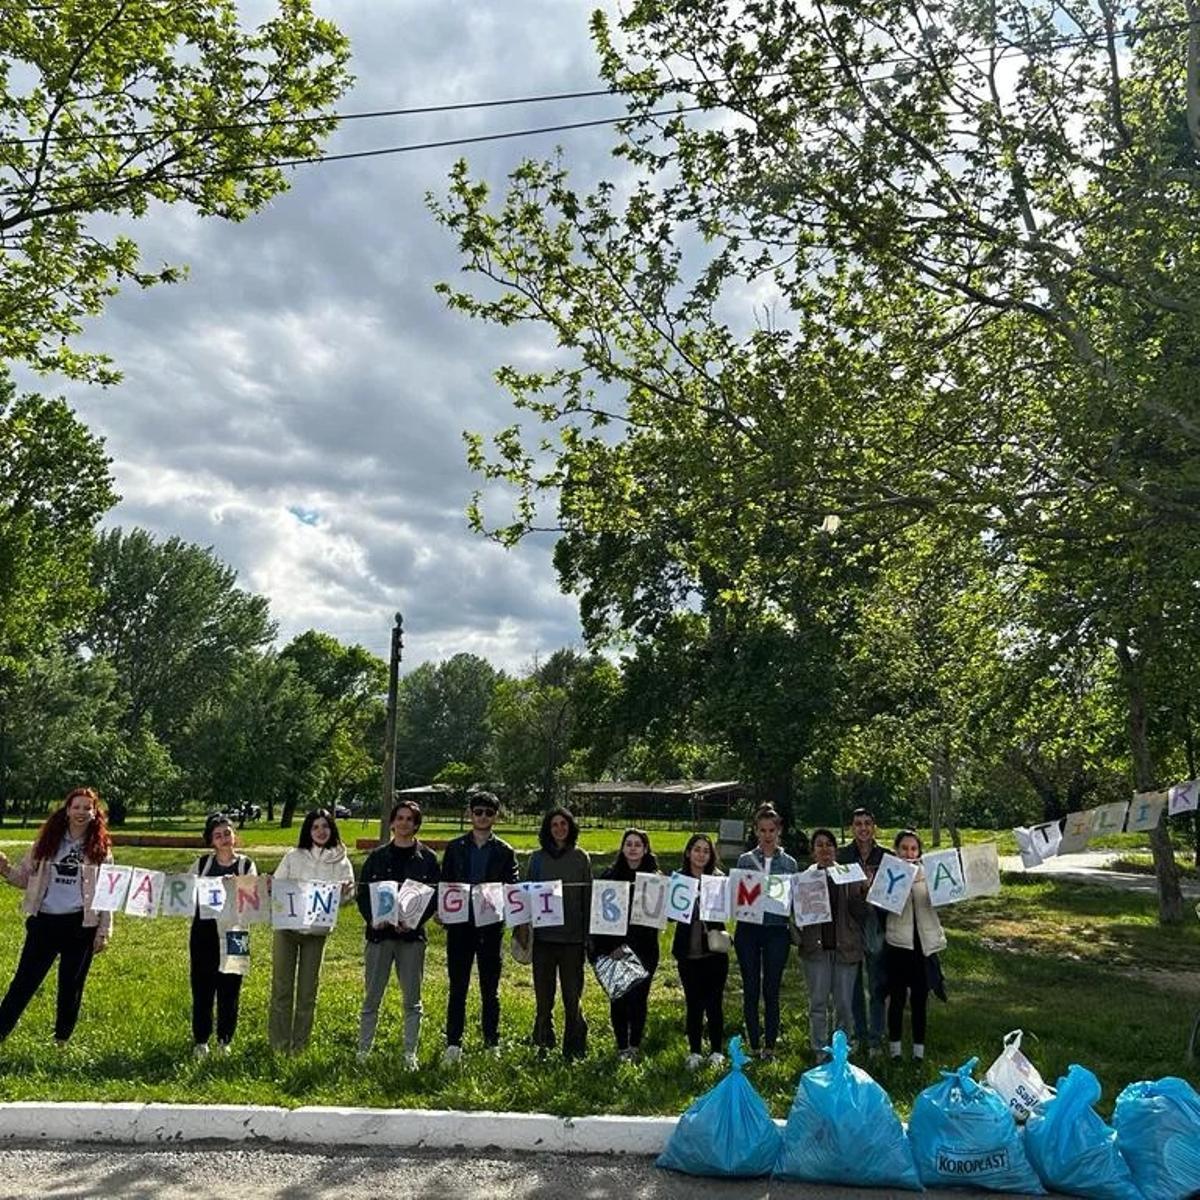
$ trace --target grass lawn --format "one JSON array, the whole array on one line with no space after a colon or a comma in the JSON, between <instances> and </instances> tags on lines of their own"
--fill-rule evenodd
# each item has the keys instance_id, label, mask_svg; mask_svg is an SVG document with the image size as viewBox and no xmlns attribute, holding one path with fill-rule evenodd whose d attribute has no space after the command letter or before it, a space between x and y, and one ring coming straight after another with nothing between
<instances>
[{"instance_id":1,"label":"grass lawn","mask_svg":"<svg viewBox=\"0 0 1200 1200\"><path fill-rule=\"evenodd\" d=\"M92 968L80 1026L69 1048L59 1052L52 1043L53 989L48 981L0 1052L0 1097L7 1099L151 1100L200 1103L322 1104L543 1111L574 1115L598 1112L676 1114L716 1080L710 1071L693 1077L684 1071L683 998L665 937L642 1063L617 1066L603 995L592 980L584 990L592 1045L587 1063L566 1066L555 1055L541 1061L522 1042L533 1024L531 972L506 957L502 993L505 1045L498 1059L478 1053L477 994L472 990L466 1054L460 1068L439 1066L446 994L442 931L430 925L420 1072L400 1072L400 1007L394 987L387 995L374 1057L363 1066L354 1057L361 990L362 932L357 911L344 912L327 950L313 1048L295 1059L273 1056L265 1031L270 970L268 929L253 929L254 965L243 989L241 1022L232 1057L195 1064L190 1053L186 920L119 918L113 945ZM1104 1083L1103 1111L1108 1112L1118 1090L1132 1080L1176 1073L1200 1085L1200 1071L1183 1057L1187 1034L1200 1004L1200 920L1172 930L1158 927L1152 898L1013 875L999 897L942 910L951 946L943 959L951 1003L931 1002L928 1064L866 1062L906 1114L917 1091L936 1079L938 1070L977 1055L986 1069L1007 1030L1023 1027L1029 1055L1051 1081L1073 1061L1093 1068ZM801 973L793 956L785 976L783 1053L775 1063L753 1065L750 1075L776 1115L786 1115L798 1074L812 1064L806 1049L806 1002ZM0 889L0 987L11 977L23 936L17 889ZM121 861L161 869L182 869L191 858L186 851L123 849ZM730 1034L741 1012L736 967L725 997ZM260 872L274 868L279 853L256 854Z\"/></svg>"}]
</instances>

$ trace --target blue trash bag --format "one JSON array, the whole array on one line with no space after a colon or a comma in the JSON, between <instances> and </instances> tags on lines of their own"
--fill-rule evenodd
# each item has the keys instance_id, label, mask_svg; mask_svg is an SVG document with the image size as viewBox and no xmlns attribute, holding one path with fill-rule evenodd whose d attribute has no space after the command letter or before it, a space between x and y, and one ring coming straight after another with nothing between
<instances>
[{"instance_id":1,"label":"blue trash bag","mask_svg":"<svg viewBox=\"0 0 1200 1200\"><path fill-rule=\"evenodd\" d=\"M1117 1097L1112 1122L1117 1134L1117 1146L1146 1200L1180 1200L1200 1193L1200 1094L1182 1078L1166 1077L1155 1082L1143 1081L1130 1084Z\"/></svg>"},{"instance_id":2,"label":"blue trash bag","mask_svg":"<svg viewBox=\"0 0 1200 1200\"><path fill-rule=\"evenodd\" d=\"M832 1060L802 1074L790 1112L775 1173L780 1178L820 1183L923 1190L904 1129L884 1088L865 1072L849 1063L849 1047L845 1034L839 1029L833 1036Z\"/></svg>"},{"instance_id":3,"label":"blue trash bag","mask_svg":"<svg viewBox=\"0 0 1200 1200\"><path fill-rule=\"evenodd\" d=\"M1080 1065L1072 1064L1057 1085L1057 1094L1042 1101L1033 1109L1025 1127L1025 1149L1029 1159L1047 1189L1094 1200L1143 1200L1142 1195L1117 1147L1117 1133L1092 1109L1101 1097L1101 1085L1094 1074Z\"/></svg>"},{"instance_id":4,"label":"blue trash bag","mask_svg":"<svg viewBox=\"0 0 1200 1200\"><path fill-rule=\"evenodd\" d=\"M730 1071L716 1086L695 1101L680 1118L663 1152L657 1160L657 1166L694 1175L732 1177L754 1177L770 1174L777 1158L781 1140L779 1131L760 1096L742 1071L748 1060L741 1048L741 1038L734 1036L729 1045Z\"/></svg>"},{"instance_id":5,"label":"blue trash bag","mask_svg":"<svg viewBox=\"0 0 1200 1200\"><path fill-rule=\"evenodd\" d=\"M1045 1192L1027 1157L1015 1120L1004 1100L993 1090L973 1080L972 1074L978 1058L972 1058L955 1072L942 1071L942 1081L922 1091L915 1101L907 1132L920 1177L925 1186L962 1187L1040 1195Z\"/></svg>"}]
</instances>

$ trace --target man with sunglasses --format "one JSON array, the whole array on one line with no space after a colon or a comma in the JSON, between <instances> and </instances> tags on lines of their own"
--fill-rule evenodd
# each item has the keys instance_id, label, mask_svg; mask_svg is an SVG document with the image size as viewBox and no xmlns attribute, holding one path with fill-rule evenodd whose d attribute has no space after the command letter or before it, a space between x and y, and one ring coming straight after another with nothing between
<instances>
[{"instance_id":1,"label":"man with sunglasses","mask_svg":"<svg viewBox=\"0 0 1200 1200\"><path fill-rule=\"evenodd\" d=\"M499 987L501 977L504 922L476 927L473 904L468 907L469 921L445 926L449 988L447 1007L445 1064L454 1064L461 1058L467 999L473 962L478 964L483 1042L488 1049L498 1046L500 1015ZM514 848L494 834L493 827L500 812L497 796L482 790L469 793L467 810L471 831L449 842L443 856L441 881L474 884L493 882L509 884L520 881Z\"/></svg>"}]
</instances>

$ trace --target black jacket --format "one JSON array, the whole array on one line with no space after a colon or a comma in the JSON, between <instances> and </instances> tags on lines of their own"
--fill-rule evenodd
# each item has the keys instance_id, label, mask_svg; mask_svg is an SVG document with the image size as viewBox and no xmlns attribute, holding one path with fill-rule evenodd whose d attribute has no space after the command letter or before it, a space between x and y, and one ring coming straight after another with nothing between
<instances>
[{"instance_id":1,"label":"black jacket","mask_svg":"<svg viewBox=\"0 0 1200 1200\"><path fill-rule=\"evenodd\" d=\"M366 923L365 934L367 942L379 942L395 939L411 942L425 940L424 926L437 910L436 888L440 878L440 869L435 854L418 841L413 847L399 848L389 841L370 853L363 864L356 895L358 908ZM381 929L373 928L371 920L370 883L388 880L402 882L408 878L435 888L417 929L402 931L390 925Z\"/></svg>"},{"instance_id":2,"label":"black jacket","mask_svg":"<svg viewBox=\"0 0 1200 1200\"><path fill-rule=\"evenodd\" d=\"M516 883L520 880L514 848L494 834L486 845L488 855L482 882ZM473 837L471 832L449 841L444 852L441 868L441 880L445 882L469 882L469 845Z\"/></svg>"}]
</instances>

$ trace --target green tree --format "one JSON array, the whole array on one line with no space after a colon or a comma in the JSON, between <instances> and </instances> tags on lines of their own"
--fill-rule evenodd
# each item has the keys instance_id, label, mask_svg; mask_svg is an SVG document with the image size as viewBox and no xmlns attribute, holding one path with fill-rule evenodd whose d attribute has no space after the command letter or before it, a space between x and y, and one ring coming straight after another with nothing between
<instances>
[{"instance_id":1,"label":"green tree","mask_svg":"<svg viewBox=\"0 0 1200 1200\"><path fill-rule=\"evenodd\" d=\"M632 167L632 179L579 196L560 164L522 163L499 207L460 164L438 216L458 238L466 266L488 282L482 294L443 288L452 306L499 325L541 324L560 350L553 370L499 372L520 407L555 429L556 441L528 443L518 426L499 433L490 459L478 437L469 442L472 464L518 489L514 517L491 531L509 543L536 526L539 501L556 505L564 582L593 581L582 597L586 632L644 631L646 604L660 613L704 604L706 571L718 580L716 595L772 620L793 620L785 589L794 578L809 581L818 610L857 592L816 571L825 513L842 520L839 544L847 565L869 576L900 533L916 521L987 540L1001 566L1051 599L1024 611L1055 635L1103 628L1123 681L1134 786L1163 781L1146 709L1147 682L1181 645L1176 611L1147 580L1144 535L1193 542L1200 481L1200 395L1195 387L1200 249L1194 214L1200 134L1200 44L1172 1L1073 8L1068 37L1053 5L921 3L712 5L639 0L623 15L619 37L600 14L594 20L604 76L630 99L619 152ZM1163 920L1180 920L1182 904L1164 829L1153 838ZM746 316L747 293L767 299L761 319ZM1086 606L1071 563L1086 557ZM656 114L670 93L682 110L664 120ZM828 625L851 637L854 619Z\"/></svg>"},{"instance_id":2,"label":"green tree","mask_svg":"<svg viewBox=\"0 0 1200 1200\"><path fill-rule=\"evenodd\" d=\"M96 786L108 800L124 749L119 723L121 705L114 668L103 659L80 660L58 648L28 661L25 670L10 681L0 713L0 818L17 812L23 821L39 820L72 786ZM121 817L119 796L115 816Z\"/></svg>"},{"instance_id":3,"label":"green tree","mask_svg":"<svg viewBox=\"0 0 1200 1200\"><path fill-rule=\"evenodd\" d=\"M0 688L5 687L26 660L49 646L84 615L94 600L89 568L94 528L103 513L117 501L102 440L90 434L63 400L33 395L17 396L14 385L0 365Z\"/></svg>"},{"instance_id":4,"label":"green tree","mask_svg":"<svg viewBox=\"0 0 1200 1200\"><path fill-rule=\"evenodd\" d=\"M332 636L311 629L293 639L280 653L281 661L294 663L299 678L310 686L318 697L323 739L318 788L309 799L327 806L363 797L381 768L371 734L384 713L381 695L387 688L387 664L360 645L345 646ZM294 791L286 796L280 813L281 826L290 826L300 795Z\"/></svg>"},{"instance_id":5,"label":"green tree","mask_svg":"<svg viewBox=\"0 0 1200 1200\"><path fill-rule=\"evenodd\" d=\"M212 550L173 537L161 543L145 530L112 528L96 540L92 563L92 584L101 598L78 638L88 653L107 658L115 667L126 705L121 724L131 738L145 727L168 746L173 746L195 706L222 689L243 658L269 643L275 631L266 599L237 588L235 572L218 560Z\"/></svg>"},{"instance_id":6,"label":"green tree","mask_svg":"<svg viewBox=\"0 0 1200 1200\"><path fill-rule=\"evenodd\" d=\"M422 663L400 681L397 709L396 777L399 787L430 783L445 765L454 761L479 767L483 761L489 742L488 709L499 674L484 658L462 652L440 663Z\"/></svg>"},{"instance_id":7,"label":"green tree","mask_svg":"<svg viewBox=\"0 0 1200 1200\"><path fill-rule=\"evenodd\" d=\"M243 655L219 691L213 693L192 713L182 741L180 760L194 793L216 807L248 802L262 807L269 821L275 821L276 811L299 795L311 794L328 744L319 695L301 678L294 662L272 653Z\"/></svg>"},{"instance_id":8,"label":"green tree","mask_svg":"<svg viewBox=\"0 0 1200 1200\"><path fill-rule=\"evenodd\" d=\"M276 14L254 31L241 29L235 0L66 0L49 4L6 4L0 14L0 360L23 360L34 367L107 382L118 378L104 355L77 349L72 343L86 317L96 315L124 281L144 286L180 279L178 266L147 267L121 224L145 215L152 203L187 203L197 214L242 221L286 188L286 176L272 163L317 155L335 123L329 112L349 84L347 41L331 22L315 17L307 0L280 0Z\"/></svg>"}]
</instances>

